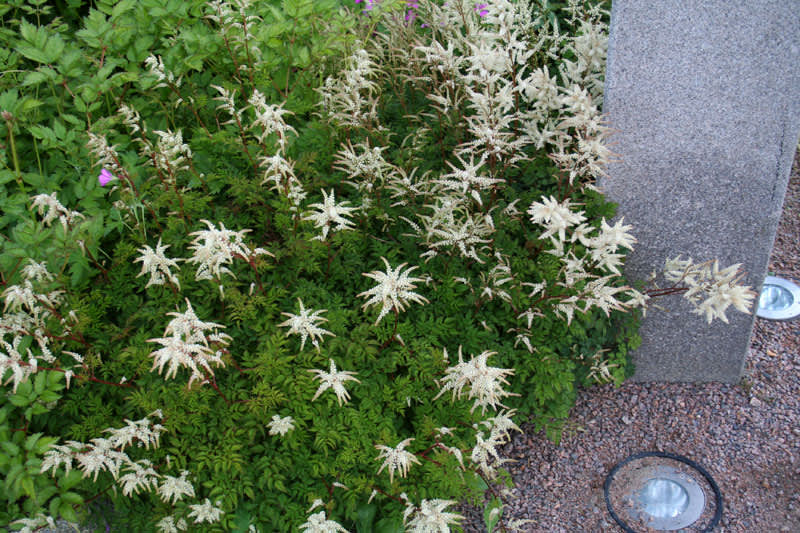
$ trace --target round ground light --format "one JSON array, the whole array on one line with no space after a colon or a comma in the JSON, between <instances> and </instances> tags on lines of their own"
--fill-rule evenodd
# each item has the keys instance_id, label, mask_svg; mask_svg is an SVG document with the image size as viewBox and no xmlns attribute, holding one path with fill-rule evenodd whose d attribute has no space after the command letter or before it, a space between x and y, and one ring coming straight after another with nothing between
<instances>
[{"instance_id":1,"label":"round ground light","mask_svg":"<svg viewBox=\"0 0 800 533\"><path fill-rule=\"evenodd\" d=\"M673 531L677 530L711 532L721 519L723 505L722 496L716 483L706 470L688 458L666 452L653 451L634 454L616 465L607 476L604 485L604 494L607 507L611 516L626 533L642 533L654 531Z\"/></svg>"},{"instance_id":2,"label":"round ground light","mask_svg":"<svg viewBox=\"0 0 800 533\"><path fill-rule=\"evenodd\" d=\"M758 307L756 313L758 317L773 320L791 320L800 316L800 287L788 280L772 276L767 276L764 282L759 296Z\"/></svg>"}]
</instances>

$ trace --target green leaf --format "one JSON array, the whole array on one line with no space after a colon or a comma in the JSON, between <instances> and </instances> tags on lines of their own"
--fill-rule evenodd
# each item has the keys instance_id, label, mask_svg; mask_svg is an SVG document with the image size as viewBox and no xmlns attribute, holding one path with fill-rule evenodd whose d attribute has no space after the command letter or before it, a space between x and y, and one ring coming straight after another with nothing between
<instances>
[{"instance_id":1,"label":"green leaf","mask_svg":"<svg viewBox=\"0 0 800 533\"><path fill-rule=\"evenodd\" d=\"M78 494L74 492L65 492L60 494L60 496L64 502L68 503L72 505L79 505L83 503L83 498Z\"/></svg>"},{"instance_id":2,"label":"green leaf","mask_svg":"<svg viewBox=\"0 0 800 533\"><path fill-rule=\"evenodd\" d=\"M48 390L42 393L39 397L40 401L47 403L55 401L61 398L61 396L55 392Z\"/></svg>"},{"instance_id":3,"label":"green leaf","mask_svg":"<svg viewBox=\"0 0 800 533\"><path fill-rule=\"evenodd\" d=\"M79 471L71 470L68 474L63 477L60 483L60 488L64 490L69 490L77 485L82 479L82 475Z\"/></svg>"},{"instance_id":4,"label":"green leaf","mask_svg":"<svg viewBox=\"0 0 800 533\"><path fill-rule=\"evenodd\" d=\"M401 521L397 519L384 518L376 522L374 532L377 533L404 533L405 529Z\"/></svg>"},{"instance_id":5,"label":"green leaf","mask_svg":"<svg viewBox=\"0 0 800 533\"><path fill-rule=\"evenodd\" d=\"M16 50L21 54L27 58L40 63L48 63L48 56L45 51L39 49L35 47L28 45L24 44L17 46Z\"/></svg>"},{"instance_id":6,"label":"green leaf","mask_svg":"<svg viewBox=\"0 0 800 533\"><path fill-rule=\"evenodd\" d=\"M47 76L43 72L37 71L28 72L24 79L23 78L22 86L36 85L43 82L47 80Z\"/></svg>"},{"instance_id":7,"label":"green leaf","mask_svg":"<svg viewBox=\"0 0 800 533\"><path fill-rule=\"evenodd\" d=\"M25 441L24 448L28 451L32 451L36 445L39 438L44 434L40 432L39 433L35 433L28 436Z\"/></svg>"},{"instance_id":8,"label":"green leaf","mask_svg":"<svg viewBox=\"0 0 800 533\"><path fill-rule=\"evenodd\" d=\"M8 441L3 441L5 442L0 442L0 447L6 451L10 456L15 456L20 454L20 447L13 443Z\"/></svg>"},{"instance_id":9,"label":"green leaf","mask_svg":"<svg viewBox=\"0 0 800 533\"><path fill-rule=\"evenodd\" d=\"M45 373L41 372L36 374L34 381L34 390L37 396L45 390L47 377Z\"/></svg>"},{"instance_id":10,"label":"green leaf","mask_svg":"<svg viewBox=\"0 0 800 533\"><path fill-rule=\"evenodd\" d=\"M18 394L11 394L8 398L13 405L17 407L24 407L31 403L32 399L22 395Z\"/></svg>"},{"instance_id":11,"label":"green leaf","mask_svg":"<svg viewBox=\"0 0 800 533\"><path fill-rule=\"evenodd\" d=\"M64 139L67 132L65 126L58 120L53 120L53 130L55 134L58 139Z\"/></svg>"},{"instance_id":12,"label":"green leaf","mask_svg":"<svg viewBox=\"0 0 800 533\"><path fill-rule=\"evenodd\" d=\"M487 532L492 533L495 527L501 518L503 506L501 501L497 498L493 498L486 506L484 510L484 522L487 528ZM496 514L492 515L493 511ZM499 511L494 511L499 509Z\"/></svg>"},{"instance_id":13,"label":"green leaf","mask_svg":"<svg viewBox=\"0 0 800 533\"><path fill-rule=\"evenodd\" d=\"M360 505L357 511L357 520L356 524L358 533L370 533L374 530L372 526L377 510L377 506L373 504Z\"/></svg>"},{"instance_id":14,"label":"green leaf","mask_svg":"<svg viewBox=\"0 0 800 533\"><path fill-rule=\"evenodd\" d=\"M34 449L34 453L38 455L42 455L49 449L51 445L58 441L58 438L52 437L45 437L38 440Z\"/></svg>"},{"instance_id":15,"label":"green leaf","mask_svg":"<svg viewBox=\"0 0 800 533\"><path fill-rule=\"evenodd\" d=\"M35 496L35 487L33 478L27 475L21 478L21 487L24 493L28 496L32 498Z\"/></svg>"},{"instance_id":16,"label":"green leaf","mask_svg":"<svg viewBox=\"0 0 800 533\"><path fill-rule=\"evenodd\" d=\"M137 0L123 0L115 5L111 13L111 18L113 19L118 17L124 13L134 8L137 4Z\"/></svg>"},{"instance_id":17,"label":"green leaf","mask_svg":"<svg viewBox=\"0 0 800 533\"><path fill-rule=\"evenodd\" d=\"M62 502L58 509L61 518L70 522L77 522L78 518L72 506L66 502Z\"/></svg>"},{"instance_id":18,"label":"green leaf","mask_svg":"<svg viewBox=\"0 0 800 533\"><path fill-rule=\"evenodd\" d=\"M49 510L51 516L57 516L58 511L60 504L61 506L61 501L60 497L55 497L50 501Z\"/></svg>"}]
</instances>

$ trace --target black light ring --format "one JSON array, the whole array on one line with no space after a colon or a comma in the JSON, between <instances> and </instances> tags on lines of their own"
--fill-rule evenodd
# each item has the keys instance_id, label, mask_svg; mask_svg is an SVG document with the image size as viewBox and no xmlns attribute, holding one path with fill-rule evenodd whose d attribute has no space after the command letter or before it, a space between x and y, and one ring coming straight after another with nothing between
<instances>
[{"instance_id":1,"label":"black light ring","mask_svg":"<svg viewBox=\"0 0 800 533\"><path fill-rule=\"evenodd\" d=\"M716 503L717 503L714 515L710 523L701 533L710 533L722 518L723 499L718 486L710 474L700 465L688 458L667 452L650 451L648 452L641 452L630 456L612 468L605 480L603 488L606 505L610 514L621 528L627 533L638 533L620 519L614 511L610 502L609 489L615 475L620 468L625 465L634 460L650 457L660 457L675 460L686 464L701 473L708 482L714 492Z\"/></svg>"}]
</instances>

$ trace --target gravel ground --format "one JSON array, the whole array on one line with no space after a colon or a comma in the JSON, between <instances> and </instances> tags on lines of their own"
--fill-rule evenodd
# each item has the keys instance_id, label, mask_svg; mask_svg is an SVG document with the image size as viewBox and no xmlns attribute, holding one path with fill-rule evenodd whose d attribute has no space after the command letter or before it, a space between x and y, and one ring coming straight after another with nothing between
<instances>
[{"instance_id":1,"label":"gravel ground","mask_svg":"<svg viewBox=\"0 0 800 533\"><path fill-rule=\"evenodd\" d=\"M683 455L704 466L717 482L724 499L723 518L714 531L731 533L800 532L800 338L800 321L780 322L756 319L744 376L739 384L625 383L619 388L604 385L580 392L569 422L580 430L565 435L558 447L531 426L522 425L525 434L517 434L504 450L504 456L517 460L509 467L516 486L503 515L534 520L525 532L606 532L621 531L606 511L602 486L610 468L628 456L643 450L658 450ZM796 156L768 272L800 283L800 154ZM479 508L461 507L466 517L465 532L485 532Z\"/></svg>"}]
</instances>

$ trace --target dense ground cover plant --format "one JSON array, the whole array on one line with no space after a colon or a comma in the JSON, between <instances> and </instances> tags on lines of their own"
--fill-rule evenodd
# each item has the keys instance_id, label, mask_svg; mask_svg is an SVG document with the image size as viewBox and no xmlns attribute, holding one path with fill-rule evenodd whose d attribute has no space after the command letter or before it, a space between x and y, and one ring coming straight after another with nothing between
<instances>
[{"instance_id":1,"label":"dense ground cover plant","mask_svg":"<svg viewBox=\"0 0 800 533\"><path fill-rule=\"evenodd\" d=\"M6 522L31 530L59 516L73 521L91 502L113 499L116 527L134 530L431 531L458 527L452 502L493 491L486 526L509 530L494 482L508 481L498 449L523 415L556 432L572 404L576 386L623 379L630 370L627 353L636 344L634 307L645 306L650 296L683 292L709 320L723 317L729 304L744 311L752 295L736 284L736 269L673 259L666 268L667 289L630 289L620 274L625 252L636 243L624 221L610 222L614 209L591 185L611 157L600 109L605 49L604 11L573 1L558 15L544 3L370 1L344 6L337 2L99 2L74 28L36 3L14 5L4 15L5 54L0 99L4 135L2 295L0 370L9 395L0 400L0 470L6 475Z\"/></svg>"}]
</instances>

